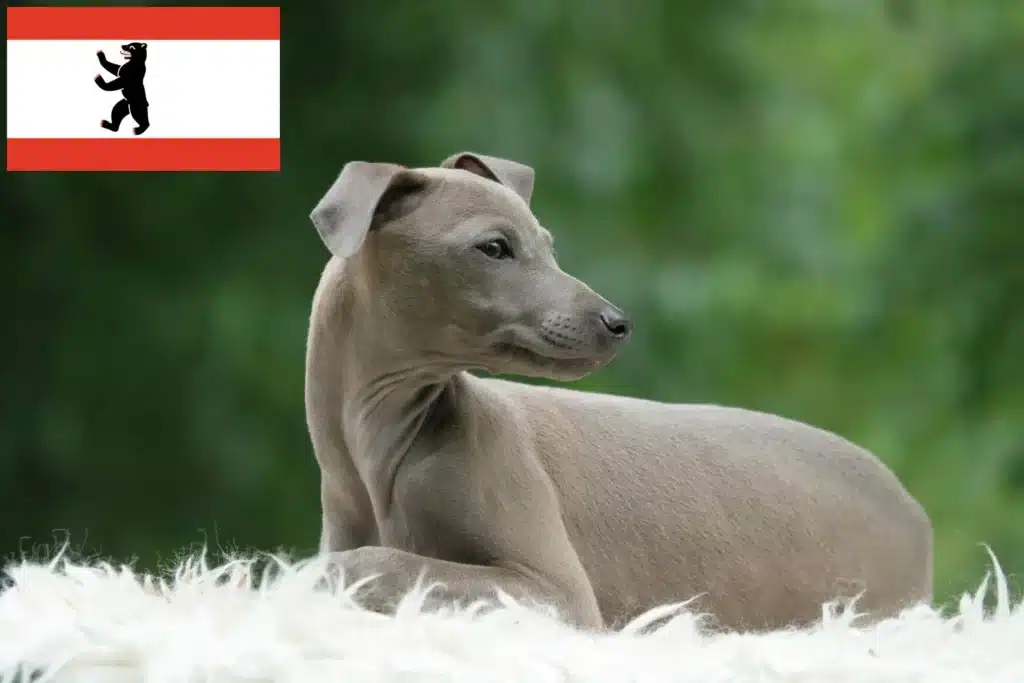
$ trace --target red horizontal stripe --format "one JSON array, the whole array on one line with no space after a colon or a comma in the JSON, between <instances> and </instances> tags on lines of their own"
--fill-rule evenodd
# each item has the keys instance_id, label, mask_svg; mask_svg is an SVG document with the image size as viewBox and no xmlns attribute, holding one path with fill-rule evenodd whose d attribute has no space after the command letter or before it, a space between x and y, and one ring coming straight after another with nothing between
<instances>
[{"instance_id":1,"label":"red horizontal stripe","mask_svg":"<svg viewBox=\"0 0 1024 683\"><path fill-rule=\"evenodd\" d=\"M39 40L280 40L280 8L276 7L7 7L7 40Z\"/></svg>"},{"instance_id":2,"label":"red horizontal stripe","mask_svg":"<svg viewBox=\"0 0 1024 683\"><path fill-rule=\"evenodd\" d=\"M7 143L7 171L280 171L280 139L176 139L172 138L104 139L8 138Z\"/></svg>"}]
</instances>

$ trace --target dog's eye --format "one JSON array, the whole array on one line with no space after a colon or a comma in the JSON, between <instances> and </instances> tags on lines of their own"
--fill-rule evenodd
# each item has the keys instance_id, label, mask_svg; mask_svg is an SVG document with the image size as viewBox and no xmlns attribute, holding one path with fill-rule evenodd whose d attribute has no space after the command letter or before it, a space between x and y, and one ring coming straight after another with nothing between
<instances>
[{"instance_id":1,"label":"dog's eye","mask_svg":"<svg viewBox=\"0 0 1024 683\"><path fill-rule=\"evenodd\" d=\"M489 258L500 260L512 258L513 254L511 247L506 240L502 238L498 238L479 245L476 247Z\"/></svg>"}]
</instances>

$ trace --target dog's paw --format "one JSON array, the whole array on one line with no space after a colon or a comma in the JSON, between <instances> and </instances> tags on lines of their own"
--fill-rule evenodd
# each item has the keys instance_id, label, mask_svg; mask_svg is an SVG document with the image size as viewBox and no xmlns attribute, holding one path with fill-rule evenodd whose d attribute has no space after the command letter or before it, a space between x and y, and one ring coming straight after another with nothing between
<instances>
[{"instance_id":1,"label":"dog's paw","mask_svg":"<svg viewBox=\"0 0 1024 683\"><path fill-rule=\"evenodd\" d=\"M393 561L393 551L388 548L373 546L367 546L350 550L330 553L326 585L331 586L333 590L349 593L353 599L365 609L386 614L392 611L403 593L396 566ZM359 584L358 588L351 590L353 584Z\"/></svg>"}]
</instances>

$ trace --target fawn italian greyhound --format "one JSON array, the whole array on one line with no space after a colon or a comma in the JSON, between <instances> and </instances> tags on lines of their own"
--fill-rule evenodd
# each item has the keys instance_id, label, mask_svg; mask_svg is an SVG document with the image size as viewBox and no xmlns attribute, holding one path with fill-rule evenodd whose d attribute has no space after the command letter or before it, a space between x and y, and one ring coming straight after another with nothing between
<instances>
[{"instance_id":1,"label":"fawn italian greyhound","mask_svg":"<svg viewBox=\"0 0 1024 683\"><path fill-rule=\"evenodd\" d=\"M727 629L767 629L814 622L829 600L860 595L857 611L883 618L932 595L932 528L924 511L876 456L836 435L783 417L734 407L666 403L481 377L471 371L564 380L578 379L608 364L633 333L630 317L556 265L551 236L530 209L534 170L512 161L466 152L449 157L439 168L410 168L390 163L349 162L310 215L331 255L314 296L308 341L305 396L309 431L322 476L322 550L350 576L380 575L365 587L364 605L385 612L421 579L439 584L431 601L495 601L498 589L516 599L548 604L579 628L598 629L619 625L653 606L696 598L691 606Z\"/></svg>"}]
</instances>

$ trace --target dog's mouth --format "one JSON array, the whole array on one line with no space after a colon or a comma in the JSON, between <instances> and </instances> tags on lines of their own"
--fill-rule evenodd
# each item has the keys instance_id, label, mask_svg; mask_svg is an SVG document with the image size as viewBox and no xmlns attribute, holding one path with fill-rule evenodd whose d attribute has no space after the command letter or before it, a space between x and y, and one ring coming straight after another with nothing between
<instances>
[{"instance_id":1,"label":"dog's mouth","mask_svg":"<svg viewBox=\"0 0 1024 683\"><path fill-rule=\"evenodd\" d=\"M556 371L567 371L573 374L580 373L584 374L598 368L611 359L591 356L569 356L558 354L542 352L523 344L508 342L499 342L494 347L495 352L504 359L509 360L539 369L550 369Z\"/></svg>"},{"instance_id":2,"label":"dog's mouth","mask_svg":"<svg viewBox=\"0 0 1024 683\"><path fill-rule=\"evenodd\" d=\"M542 329L521 325L510 325L500 330L489 345L491 361L495 361L489 371L494 372L505 372L561 380L579 379L597 370L613 360L616 354L614 348L601 350L579 343L569 336L553 334Z\"/></svg>"}]
</instances>

